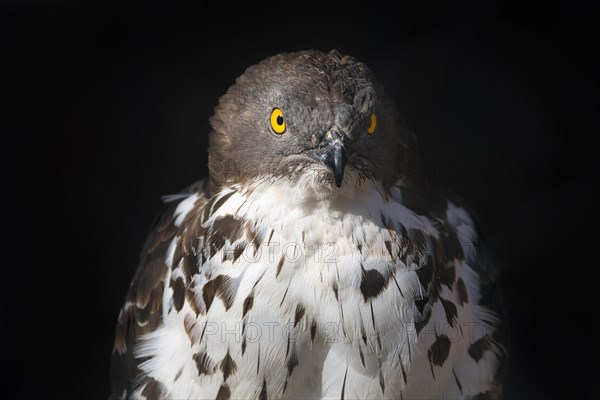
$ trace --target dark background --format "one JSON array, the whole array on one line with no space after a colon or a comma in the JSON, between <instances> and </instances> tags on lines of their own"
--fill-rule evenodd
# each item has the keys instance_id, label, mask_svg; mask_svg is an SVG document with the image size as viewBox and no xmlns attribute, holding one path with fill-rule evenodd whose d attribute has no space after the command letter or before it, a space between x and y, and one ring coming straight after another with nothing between
<instances>
[{"instance_id":1,"label":"dark background","mask_svg":"<svg viewBox=\"0 0 600 400\"><path fill-rule=\"evenodd\" d=\"M0 7L0 39L3 68L1 170L3 209L2 287L0 294L3 367L11 372L2 392L24 398L105 398L108 392L108 365L115 321L151 220L161 207L159 196L173 193L206 174L207 121L219 97L244 69L271 54L308 48L337 49L365 61L396 100L419 139L421 153L430 177L460 194L476 210L495 240L512 332L512 358L505 398L589 398L600 391L598 335L591 323L597 318L598 222L598 145L599 125L597 16L588 1L530 4L518 1L449 2L422 1L395 11L370 0L353 10L351 5L323 8L308 5L293 11L287 2L266 6L250 5L238 20L235 4L222 2L215 10L202 5L147 1L92 2L60 1L4 1Z\"/></svg>"}]
</instances>

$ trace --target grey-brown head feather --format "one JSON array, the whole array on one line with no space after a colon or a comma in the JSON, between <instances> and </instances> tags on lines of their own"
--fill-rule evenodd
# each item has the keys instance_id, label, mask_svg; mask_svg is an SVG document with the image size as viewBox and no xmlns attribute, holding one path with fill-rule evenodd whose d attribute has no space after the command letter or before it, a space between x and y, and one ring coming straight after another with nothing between
<instances>
[{"instance_id":1,"label":"grey-brown head feather","mask_svg":"<svg viewBox=\"0 0 600 400\"><path fill-rule=\"evenodd\" d=\"M217 184L243 183L252 178L289 176L292 171L314 166L316 162L305 155L315 148L328 130L334 125L342 129L348 136L349 159L347 165L364 178L379 181L387 188L397 180L410 181L418 162L415 139L413 133L405 127L399 116L395 104L376 80L373 73L362 63L349 56L344 56L334 50L328 53L311 50L277 55L247 69L221 99L210 121L214 131L210 134L209 167L211 176ZM270 114L274 108L280 108L284 114L287 127L283 134L276 135L270 127ZM372 112L377 115L377 130L373 136L366 134Z\"/></svg>"}]
</instances>

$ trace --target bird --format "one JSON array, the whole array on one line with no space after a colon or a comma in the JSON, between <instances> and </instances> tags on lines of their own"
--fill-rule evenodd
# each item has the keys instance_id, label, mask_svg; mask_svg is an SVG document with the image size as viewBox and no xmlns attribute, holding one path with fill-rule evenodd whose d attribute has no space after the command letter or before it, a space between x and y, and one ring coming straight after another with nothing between
<instances>
[{"instance_id":1,"label":"bird","mask_svg":"<svg viewBox=\"0 0 600 400\"><path fill-rule=\"evenodd\" d=\"M416 136L402 117L398 106L364 63L337 51L306 50L273 55L246 70L219 100L209 124L208 175L181 192L164 198L165 204L146 241L117 322L110 368L111 398L272 399L348 399L501 398L508 360L506 320L492 248L483 226L459 196L427 179L418 153Z\"/></svg>"}]
</instances>

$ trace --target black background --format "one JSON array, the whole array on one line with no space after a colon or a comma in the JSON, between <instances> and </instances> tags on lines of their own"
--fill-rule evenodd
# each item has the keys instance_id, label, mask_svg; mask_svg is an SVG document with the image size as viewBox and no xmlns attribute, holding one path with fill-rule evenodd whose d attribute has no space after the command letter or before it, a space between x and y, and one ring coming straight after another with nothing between
<instances>
[{"instance_id":1,"label":"black background","mask_svg":"<svg viewBox=\"0 0 600 400\"><path fill-rule=\"evenodd\" d=\"M431 177L459 194L476 210L495 240L512 332L512 360L506 388L506 398L588 398L600 390L598 336L592 325L597 302L598 197L594 193L598 180L598 54L597 17L588 1L531 4L515 1L449 2L423 1L394 10L370 0L356 8L349 4L328 8L306 5L293 11L285 1L271 6L219 4L213 10L205 5L150 1L93 2L12 0L0 5L0 34L3 71L2 162L3 234L1 308L3 368L12 372L2 391L23 398L63 397L104 399L108 392L108 365L115 321L151 220L160 208L160 195L173 193L206 174L207 121L219 97L244 69L271 54L308 48L337 49L365 61L396 100L419 139L421 154Z\"/></svg>"}]
</instances>

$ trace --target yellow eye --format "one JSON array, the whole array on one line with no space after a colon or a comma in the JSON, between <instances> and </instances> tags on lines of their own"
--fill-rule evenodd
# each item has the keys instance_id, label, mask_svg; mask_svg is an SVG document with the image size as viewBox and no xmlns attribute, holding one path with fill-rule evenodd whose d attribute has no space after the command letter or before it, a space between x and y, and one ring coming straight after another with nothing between
<instances>
[{"instance_id":1,"label":"yellow eye","mask_svg":"<svg viewBox=\"0 0 600 400\"><path fill-rule=\"evenodd\" d=\"M278 134L281 134L285 132L286 127L285 120L283 114L283 112L278 108L274 108L271 114L270 121L271 126L274 132Z\"/></svg>"},{"instance_id":2,"label":"yellow eye","mask_svg":"<svg viewBox=\"0 0 600 400\"><path fill-rule=\"evenodd\" d=\"M369 126L367 130L368 134L372 136L375 132L377 125L377 118L375 114L373 112L371 115L371 121Z\"/></svg>"}]
</instances>

